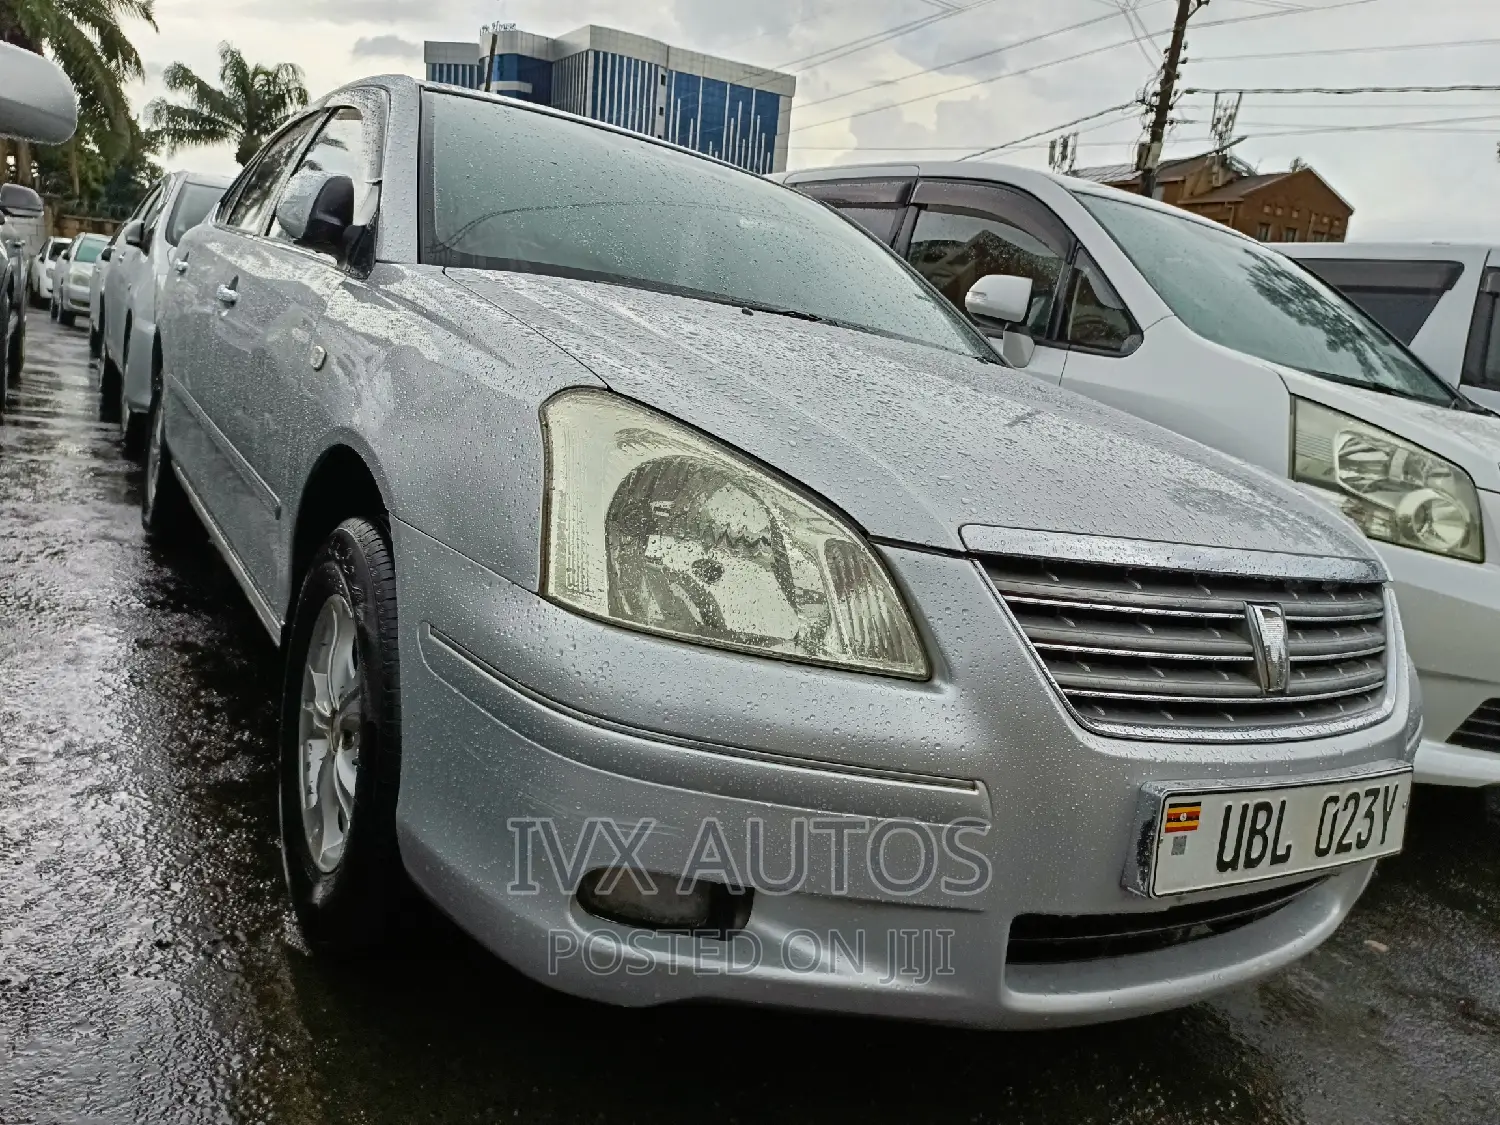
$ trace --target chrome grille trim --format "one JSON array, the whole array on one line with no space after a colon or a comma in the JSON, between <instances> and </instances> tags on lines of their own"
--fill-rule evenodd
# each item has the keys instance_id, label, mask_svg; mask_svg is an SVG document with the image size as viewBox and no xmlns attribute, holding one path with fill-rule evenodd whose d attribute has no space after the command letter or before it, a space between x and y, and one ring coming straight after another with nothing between
<instances>
[{"instance_id":1,"label":"chrome grille trim","mask_svg":"<svg viewBox=\"0 0 1500 1125\"><path fill-rule=\"evenodd\" d=\"M1113 737L1175 741L1283 741L1327 736L1372 726L1392 713L1395 698L1388 676L1390 593L1372 568L1353 567L1330 579L1328 568L1313 566L1314 576L1280 572L1184 571L1167 566L1011 554L980 556L977 560L1002 605L1032 648L1061 698L1083 727ZM1260 618L1276 623L1276 670L1267 670Z\"/></svg>"}]
</instances>

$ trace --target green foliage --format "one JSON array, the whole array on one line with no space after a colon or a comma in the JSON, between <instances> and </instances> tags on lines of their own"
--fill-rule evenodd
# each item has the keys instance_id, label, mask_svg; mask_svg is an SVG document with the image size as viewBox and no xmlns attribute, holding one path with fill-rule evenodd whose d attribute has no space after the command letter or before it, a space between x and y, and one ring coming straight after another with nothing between
<instances>
[{"instance_id":1,"label":"green foliage","mask_svg":"<svg viewBox=\"0 0 1500 1125\"><path fill-rule=\"evenodd\" d=\"M145 77L142 59L121 25L130 18L142 20L154 29L154 0L0 0L0 40L50 57L64 70L79 95L79 126L74 138L62 146L15 145L16 175L24 183L34 178L39 191L73 207L92 211L109 195L121 201L131 194L145 170L159 171L148 159L155 146L148 143L131 113L125 83Z\"/></svg>"},{"instance_id":2,"label":"green foliage","mask_svg":"<svg viewBox=\"0 0 1500 1125\"><path fill-rule=\"evenodd\" d=\"M219 87L211 85L182 63L173 63L164 73L164 83L172 93L183 95L185 104L158 97L145 108L148 125L160 134L169 153L183 147L234 143L237 160L242 165L248 162L264 141L287 116L308 104L308 94L301 69L290 62L269 66L249 64L241 52L227 42L220 44Z\"/></svg>"}]
</instances>

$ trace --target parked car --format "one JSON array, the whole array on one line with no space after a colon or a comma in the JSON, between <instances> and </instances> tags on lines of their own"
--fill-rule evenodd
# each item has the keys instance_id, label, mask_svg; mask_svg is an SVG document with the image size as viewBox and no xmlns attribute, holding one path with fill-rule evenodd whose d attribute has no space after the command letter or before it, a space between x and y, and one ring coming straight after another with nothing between
<instances>
[{"instance_id":1,"label":"parked car","mask_svg":"<svg viewBox=\"0 0 1500 1125\"><path fill-rule=\"evenodd\" d=\"M26 230L43 212L43 202L34 190L18 183L0 184L0 415L5 411L5 387L21 372L25 354L26 312L29 283L29 256L26 251ZM12 109L0 96L0 114ZM23 95L30 92L23 88L13 93ZM4 82L0 80L0 95L5 93Z\"/></svg>"},{"instance_id":2,"label":"parked car","mask_svg":"<svg viewBox=\"0 0 1500 1125\"><path fill-rule=\"evenodd\" d=\"M407 879L500 956L554 987L632 1005L704 996L1009 1026L1101 1021L1179 1005L1288 965L1337 928L1381 856L1400 847L1420 709L1382 564L1348 522L1278 479L1129 416L1006 372L985 340L898 259L824 208L749 173L620 129L480 93L384 76L341 89L273 135L206 222L183 237L164 301L143 492L143 523L158 537L199 515L270 635L285 651L280 793L286 878L305 933L316 948L360 946L384 933ZM901 927L926 932L928 975L888 988ZM828 830L860 861L808 859L807 832ZM750 959L733 972L693 971L694 959L738 948ZM599 971L613 949L632 971Z\"/></svg>"},{"instance_id":3,"label":"parked car","mask_svg":"<svg viewBox=\"0 0 1500 1125\"><path fill-rule=\"evenodd\" d=\"M101 251L90 279L89 292L89 351L91 359L100 359L102 355L102 300L104 284L107 278L110 263L117 246L119 234L118 229ZM103 381L101 377L101 392L103 389Z\"/></svg>"},{"instance_id":4,"label":"parked car","mask_svg":"<svg viewBox=\"0 0 1500 1125\"><path fill-rule=\"evenodd\" d=\"M1491 409L1500 410L1500 247L1446 242L1359 242L1279 247L1341 293L1397 337L1451 386Z\"/></svg>"},{"instance_id":5,"label":"parked car","mask_svg":"<svg viewBox=\"0 0 1500 1125\"><path fill-rule=\"evenodd\" d=\"M77 314L89 312L90 288L99 255L109 240L103 235L87 233L78 235L59 259L56 265L50 311L52 319L71 327Z\"/></svg>"},{"instance_id":6,"label":"parked car","mask_svg":"<svg viewBox=\"0 0 1500 1125\"><path fill-rule=\"evenodd\" d=\"M218 201L229 182L228 178L178 171L163 177L119 230L101 288L100 317L101 394L111 406L117 402L127 455L138 452L144 438L146 413L151 400L151 373L156 353L160 295L178 260L176 249L184 233L202 221Z\"/></svg>"},{"instance_id":7,"label":"parked car","mask_svg":"<svg viewBox=\"0 0 1500 1125\"><path fill-rule=\"evenodd\" d=\"M968 304L1018 367L1042 381L1086 394L1292 479L1357 523L1393 574L1424 699L1426 735L1416 760L1419 782L1477 786L1500 782L1500 439L1500 421L1459 395L1343 298L1274 251L1213 222L1100 185L1002 165L945 162L903 166L829 168L784 176L786 182L834 207L891 245L961 308L978 282L1000 305Z\"/></svg>"},{"instance_id":8,"label":"parked car","mask_svg":"<svg viewBox=\"0 0 1500 1125\"><path fill-rule=\"evenodd\" d=\"M32 304L39 306L49 305L52 294L53 276L57 260L70 244L70 239L58 236L51 236L33 258L31 264L29 282L29 287Z\"/></svg>"}]
</instances>

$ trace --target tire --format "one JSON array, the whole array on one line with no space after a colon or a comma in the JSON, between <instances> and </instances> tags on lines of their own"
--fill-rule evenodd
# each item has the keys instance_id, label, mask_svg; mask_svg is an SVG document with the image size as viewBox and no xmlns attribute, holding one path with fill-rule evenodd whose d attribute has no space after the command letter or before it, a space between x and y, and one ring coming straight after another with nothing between
<instances>
[{"instance_id":1,"label":"tire","mask_svg":"<svg viewBox=\"0 0 1500 1125\"><path fill-rule=\"evenodd\" d=\"M372 522L357 518L344 521L320 547L301 586L288 643L281 718L280 819L285 878L307 942L318 952L348 955L372 951L388 944L416 898L397 848L395 819L400 763L399 673L394 562L386 534Z\"/></svg>"},{"instance_id":2,"label":"tire","mask_svg":"<svg viewBox=\"0 0 1500 1125\"><path fill-rule=\"evenodd\" d=\"M122 453L128 460L140 461L146 453L152 422L151 416L132 411L125 401L123 383L118 406L122 436Z\"/></svg>"},{"instance_id":3,"label":"tire","mask_svg":"<svg viewBox=\"0 0 1500 1125\"><path fill-rule=\"evenodd\" d=\"M58 322L65 327L71 328L75 326L76 316L75 312L59 310L57 318Z\"/></svg>"},{"instance_id":4,"label":"tire","mask_svg":"<svg viewBox=\"0 0 1500 1125\"><path fill-rule=\"evenodd\" d=\"M122 372L109 353L107 341L103 336L104 326L101 321L101 366L99 383L101 416L104 421L119 421L114 415L119 403L122 392Z\"/></svg>"},{"instance_id":5,"label":"tire","mask_svg":"<svg viewBox=\"0 0 1500 1125\"><path fill-rule=\"evenodd\" d=\"M142 487L142 525L153 541L168 542L181 537L193 524L195 516L185 493L173 470L170 451L165 442L164 425L164 407L161 394L156 394L149 415L149 433L145 461L145 477Z\"/></svg>"},{"instance_id":6,"label":"tire","mask_svg":"<svg viewBox=\"0 0 1500 1125\"><path fill-rule=\"evenodd\" d=\"M102 325L94 323L91 318L89 328L88 345L90 358L95 360L100 359L102 343Z\"/></svg>"},{"instance_id":7,"label":"tire","mask_svg":"<svg viewBox=\"0 0 1500 1125\"><path fill-rule=\"evenodd\" d=\"M14 323L5 341L4 358L4 367L5 377L0 380L0 392L6 386L18 384L21 376L25 360L26 325L24 311L18 307L15 311Z\"/></svg>"}]
</instances>

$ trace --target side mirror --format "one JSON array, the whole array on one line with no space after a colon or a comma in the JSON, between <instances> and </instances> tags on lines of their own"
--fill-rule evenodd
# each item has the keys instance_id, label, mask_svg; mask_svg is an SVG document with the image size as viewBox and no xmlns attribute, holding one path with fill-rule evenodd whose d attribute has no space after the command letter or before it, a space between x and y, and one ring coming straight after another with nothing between
<instances>
[{"instance_id":1,"label":"side mirror","mask_svg":"<svg viewBox=\"0 0 1500 1125\"><path fill-rule=\"evenodd\" d=\"M969 291L965 299L965 308L977 320L988 320L1006 325L1023 324L1028 318L1033 285L1032 279L1013 275L993 274L980 279Z\"/></svg>"},{"instance_id":2,"label":"side mirror","mask_svg":"<svg viewBox=\"0 0 1500 1125\"><path fill-rule=\"evenodd\" d=\"M143 221L138 219L130 222L126 225L121 233L121 241L126 245L139 249L144 247L145 239L145 231Z\"/></svg>"},{"instance_id":3,"label":"side mirror","mask_svg":"<svg viewBox=\"0 0 1500 1125\"><path fill-rule=\"evenodd\" d=\"M293 176L276 208L276 218L281 227L297 245L331 254L340 260L344 255L344 236L354 223L354 186L351 177L307 168Z\"/></svg>"},{"instance_id":4,"label":"side mirror","mask_svg":"<svg viewBox=\"0 0 1500 1125\"><path fill-rule=\"evenodd\" d=\"M102 262L107 262L111 260L113 255L113 246L107 246L101 250L98 261Z\"/></svg>"},{"instance_id":5,"label":"side mirror","mask_svg":"<svg viewBox=\"0 0 1500 1125\"><path fill-rule=\"evenodd\" d=\"M0 43L0 134L47 144L62 144L72 137L76 129L78 112L76 95L72 85L58 66L40 55L6 43Z\"/></svg>"},{"instance_id":6,"label":"side mirror","mask_svg":"<svg viewBox=\"0 0 1500 1125\"><path fill-rule=\"evenodd\" d=\"M44 205L40 196L32 189L16 183L7 183L0 186L0 212L15 217L34 217L42 215L44 211Z\"/></svg>"},{"instance_id":7,"label":"side mirror","mask_svg":"<svg viewBox=\"0 0 1500 1125\"><path fill-rule=\"evenodd\" d=\"M1030 364L1035 352L1035 342L1029 333L1020 329L1007 329L1002 336L1000 351L1001 356L1008 365L1017 369L1024 369Z\"/></svg>"}]
</instances>

